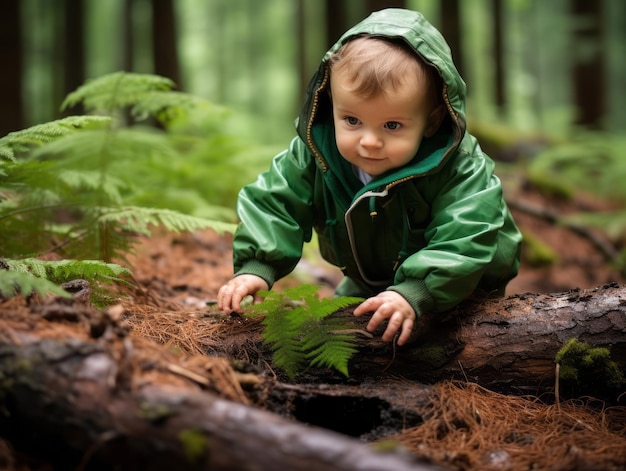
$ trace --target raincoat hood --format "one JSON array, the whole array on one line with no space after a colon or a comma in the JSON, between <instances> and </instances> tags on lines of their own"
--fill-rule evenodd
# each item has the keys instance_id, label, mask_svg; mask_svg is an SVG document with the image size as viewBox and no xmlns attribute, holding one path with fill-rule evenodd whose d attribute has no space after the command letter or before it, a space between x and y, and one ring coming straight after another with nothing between
<instances>
[{"instance_id":1,"label":"raincoat hood","mask_svg":"<svg viewBox=\"0 0 626 471\"><path fill-rule=\"evenodd\" d=\"M299 135L315 155L322 170L326 171L331 167L332 172L338 172L338 165L332 163L333 155L327 132L318 129L332 122L332 107L328 91L330 84L329 60L345 43L358 36L365 35L404 41L428 64L436 68L443 81L442 96L449 116L448 123L435 138L442 152L432 152L432 144L426 161L421 160L419 165L410 166L400 178L406 177L407 172L418 173L423 175L433 172L445 159L449 150L458 146L466 131L465 105L466 87L454 64L449 46L439 31L435 28L418 12L401 9L386 9L374 13L347 31L329 50L324 56L320 66L307 87L304 104L297 120L297 130ZM392 182L393 177L379 184ZM442 136L443 131L448 136Z\"/></svg>"}]
</instances>

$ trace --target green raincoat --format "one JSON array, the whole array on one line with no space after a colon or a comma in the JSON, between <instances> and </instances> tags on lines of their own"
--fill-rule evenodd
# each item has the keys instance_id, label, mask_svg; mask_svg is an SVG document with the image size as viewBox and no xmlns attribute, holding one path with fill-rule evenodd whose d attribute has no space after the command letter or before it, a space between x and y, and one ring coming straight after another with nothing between
<instances>
[{"instance_id":1,"label":"green raincoat","mask_svg":"<svg viewBox=\"0 0 626 471\"><path fill-rule=\"evenodd\" d=\"M238 213L241 222L235 234L233 244L235 274L256 274L270 285L293 270L301 257L303 243L311 240L313 229L317 232L321 254L328 262L341 268L345 276L336 294L369 297L386 290L398 291L413 306L418 317L423 313L446 311L478 290L488 294L503 294L506 283L518 273L521 236L503 199L501 183L493 173L494 162L481 151L476 139L466 131L465 108L465 84L454 66L448 45L438 31L416 11L389 9L374 13L345 33L327 53L308 87L304 105L297 121L297 134L289 148L275 157L269 170L261 175L256 182L243 188L238 199ZM437 69L443 80L443 99L449 112L438 132L432 138L424 138L414 159L405 166L376 177L365 185L356 177L350 164L342 158L336 147L329 93L329 58L348 40L363 33L405 40L427 62Z\"/></svg>"}]
</instances>

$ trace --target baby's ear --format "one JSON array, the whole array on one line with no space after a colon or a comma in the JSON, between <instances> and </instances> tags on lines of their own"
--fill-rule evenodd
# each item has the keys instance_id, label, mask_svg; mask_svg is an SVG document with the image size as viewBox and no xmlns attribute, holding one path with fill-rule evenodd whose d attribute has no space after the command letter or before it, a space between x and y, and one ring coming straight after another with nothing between
<instances>
[{"instance_id":1,"label":"baby's ear","mask_svg":"<svg viewBox=\"0 0 626 471\"><path fill-rule=\"evenodd\" d=\"M424 137L432 137L437 131L442 123L447 111L445 104L440 104L432 110L429 116L428 123L424 133Z\"/></svg>"}]
</instances>

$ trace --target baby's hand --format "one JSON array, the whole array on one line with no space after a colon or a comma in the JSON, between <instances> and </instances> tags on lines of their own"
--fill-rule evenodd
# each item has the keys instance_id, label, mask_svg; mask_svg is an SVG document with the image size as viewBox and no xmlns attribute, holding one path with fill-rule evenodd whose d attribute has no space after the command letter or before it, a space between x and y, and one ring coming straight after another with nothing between
<instances>
[{"instance_id":1,"label":"baby's hand","mask_svg":"<svg viewBox=\"0 0 626 471\"><path fill-rule=\"evenodd\" d=\"M400 328L401 333L398 339L398 345L404 345L409 338L416 318L416 314L414 310L405 298L398 293L393 291L384 291L376 296L368 299L358 306L354 311L354 315L358 317L369 312L374 312L367 326L367 330L371 332L375 330L384 319L388 319L387 327L382 336L382 341L391 341Z\"/></svg>"},{"instance_id":2,"label":"baby's hand","mask_svg":"<svg viewBox=\"0 0 626 471\"><path fill-rule=\"evenodd\" d=\"M244 274L235 277L219 289L218 296L218 308L228 314L234 311L240 313L242 310L241 303L244 298L249 295L254 296L258 291L270 289L267 282L258 276L249 274Z\"/></svg>"}]
</instances>

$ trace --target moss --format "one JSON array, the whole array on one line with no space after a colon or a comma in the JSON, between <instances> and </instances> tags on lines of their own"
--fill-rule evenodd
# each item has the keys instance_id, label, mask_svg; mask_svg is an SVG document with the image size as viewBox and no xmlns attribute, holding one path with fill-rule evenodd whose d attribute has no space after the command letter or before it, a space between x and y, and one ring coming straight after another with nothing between
<instances>
[{"instance_id":1,"label":"moss","mask_svg":"<svg viewBox=\"0 0 626 471\"><path fill-rule=\"evenodd\" d=\"M572 337L557 353L554 361L560 365L560 379L573 382L582 387L589 386L596 388L619 388L626 384L626 380L620 366L610 359L610 352L608 348L600 347L594 347L585 342L584 343Z\"/></svg>"},{"instance_id":2,"label":"moss","mask_svg":"<svg viewBox=\"0 0 626 471\"><path fill-rule=\"evenodd\" d=\"M208 451L208 439L200 429L185 429L179 433L178 437L183 447L185 455L190 463L197 464L201 462L205 457Z\"/></svg>"},{"instance_id":3,"label":"moss","mask_svg":"<svg viewBox=\"0 0 626 471\"><path fill-rule=\"evenodd\" d=\"M528 174L528 179L536 189L537 189L544 195L571 201L573 199L574 191L572 186L550 174L541 173L531 170Z\"/></svg>"},{"instance_id":4,"label":"moss","mask_svg":"<svg viewBox=\"0 0 626 471\"><path fill-rule=\"evenodd\" d=\"M393 453L397 451L403 447L402 443L396 440L388 439L383 439L370 445L374 451L382 453Z\"/></svg>"},{"instance_id":5,"label":"moss","mask_svg":"<svg viewBox=\"0 0 626 471\"><path fill-rule=\"evenodd\" d=\"M414 362L416 366L422 369L426 368L431 369L438 368L446 364L450 358L450 351L441 343L425 343L412 347L410 351L406 351L406 354L410 356L410 361Z\"/></svg>"},{"instance_id":6,"label":"moss","mask_svg":"<svg viewBox=\"0 0 626 471\"><path fill-rule=\"evenodd\" d=\"M548 266L558 262L558 255L552 248L533 235L524 232L523 235L524 241L523 252L524 260L529 266L536 267Z\"/></svg>"},{"instance_id":7,"label":"moss","mask_svg":"<svg viewBox=\"0 0 626 471\"><path fill-rule=\"evenodd\" d=\"M150 421L154 423L161 423L165 421L173 412L169 406L162 404L156 404L148 402L143 402L140 406L138 415L142 418Z\"/></svg>"}]
</instances>

